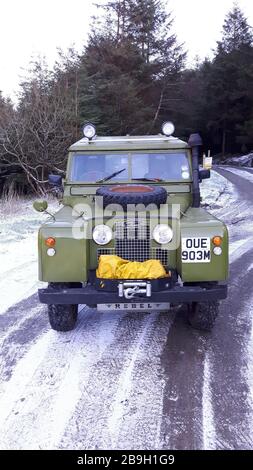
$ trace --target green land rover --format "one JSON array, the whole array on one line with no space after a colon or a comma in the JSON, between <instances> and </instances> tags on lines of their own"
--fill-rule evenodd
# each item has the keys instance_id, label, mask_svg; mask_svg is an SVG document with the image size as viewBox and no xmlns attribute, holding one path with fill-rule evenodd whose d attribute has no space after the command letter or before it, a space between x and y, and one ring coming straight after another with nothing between
<instances>
[{"instance_id":1,"label":"green land rover","mask_svg":"<svg viewBox=\"0 0 253 470\"><path fill-rule=\"evenodd\" d=\"M88 122L83 129L84 137L70 147L65 181L58 175L49 175L50 184L63 190L62 207L40 227L38 239L39 261L39 279L48 283L48 288L39 289L39 301L48 305L49 320L52 328L58 331L67 331L74 328L78 314L78 305L83 304L103 311L107 310L144 311L170 311L177 304L187 304L189 323L195 328L210 331L218 313L219 301L227 297L228 259L228 233L225 224L200 207L200 184L203 179L210 177L210 170L199 168L199 156L202 143L199 134L192 134L187 143L173 136L174 128L173 123L163 123L162 134L151 136L98 137L94 126ZM36 201L33 207L39 211L47 211L47 201Z\"/></svg>"}]
</instances>

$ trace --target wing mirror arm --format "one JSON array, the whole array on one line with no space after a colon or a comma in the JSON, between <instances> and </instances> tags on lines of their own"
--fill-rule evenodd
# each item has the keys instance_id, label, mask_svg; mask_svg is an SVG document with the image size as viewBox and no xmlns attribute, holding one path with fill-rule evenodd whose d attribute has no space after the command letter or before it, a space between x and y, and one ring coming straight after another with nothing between
<instances>
[{"instance_id":1,"label":"wing mirror arm","mask_svg":"<svg viewBox=\"0 0 253 470\"><path fill-rule=\"evenodd\" d=\"M38 200L33 202L33 207L36 211L41 213L45 213L52 217L55 221L55 216L47 211L48 205L47 201L45 200Z\"/></svg>"}]
</instances>

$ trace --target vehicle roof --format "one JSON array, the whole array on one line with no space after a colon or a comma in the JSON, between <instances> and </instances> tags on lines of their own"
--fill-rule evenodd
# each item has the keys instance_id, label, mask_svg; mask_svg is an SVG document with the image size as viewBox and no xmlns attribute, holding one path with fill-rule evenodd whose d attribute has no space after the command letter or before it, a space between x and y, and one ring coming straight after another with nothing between
<instances>
[{"instance_id":1,"label":"vehicle roof","mask_svg":"<svg viewBox=\"0 0 253 470\"><path fill-rule=\"evenodd\" d=\"M70 146L69 151L83 151L118 150L157 150L180 149L189 148L189 145L185 142L173 136L168 137L163 135L154 135L150 136L120 136L100 137L96 136L91 141L84 137Z\"/></svg>"}]
</instances>

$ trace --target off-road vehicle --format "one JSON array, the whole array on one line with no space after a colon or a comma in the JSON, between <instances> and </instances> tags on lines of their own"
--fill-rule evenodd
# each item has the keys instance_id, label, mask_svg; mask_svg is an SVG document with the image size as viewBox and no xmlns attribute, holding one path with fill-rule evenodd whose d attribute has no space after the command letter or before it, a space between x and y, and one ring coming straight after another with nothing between
<instances>
[{"instance_id":1,"label":"off-road vehicle","mask_svg":"<svg viewBox=\"0 0 253 470\"><path fill-rule=\"evenodd\" d=\"M165 122L161 134L152 136L98 137L94 125L87 123L83 129L84 137L70 147L65 181L59 175L49 175L51 183L63 189L62 206L39 230L38 244L39 254L39 279L48 283L48 287L39 290L39 300L48 305L49 320L52 328L59 331L73 330L77 319L79 303L100 310L151 311L168 310L168 316L172 306L185 303L188 307L188 318L191 325L199 329L210 330L218 313L219 301L227 297L228 257L228 235L226 226L200 206L200 184L203 179L210 177L210 171L199 166L201 142L199 134L192 134L187 143L173 136L174 128L173 123ZM34 203L35 210L44 211L48 208L46 201L38 201Z\"/></svg>"}]
</instances>

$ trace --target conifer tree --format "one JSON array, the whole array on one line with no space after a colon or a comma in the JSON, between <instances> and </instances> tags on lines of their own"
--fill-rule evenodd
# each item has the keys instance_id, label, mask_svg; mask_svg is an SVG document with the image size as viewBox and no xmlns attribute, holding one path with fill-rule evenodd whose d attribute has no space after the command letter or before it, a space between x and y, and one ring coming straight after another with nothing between
<instances>
[{"instance_id":1,"label":"conifer tree","mask_svg":"<svg viewBox=\"0 0 253 470\"><path fill-rule=\"evenodd\" d=\"M242 11L236 2L235 2L231 11L229 11L225 18L223 26L222 35L222 40L217 42L218 46L218 53L224 52L228 53L232 52L236 50L242 50L244 46L252 47L253 41L253 34L252 27L248 23L247 19Z\"/></svg>"}]
</instances>

